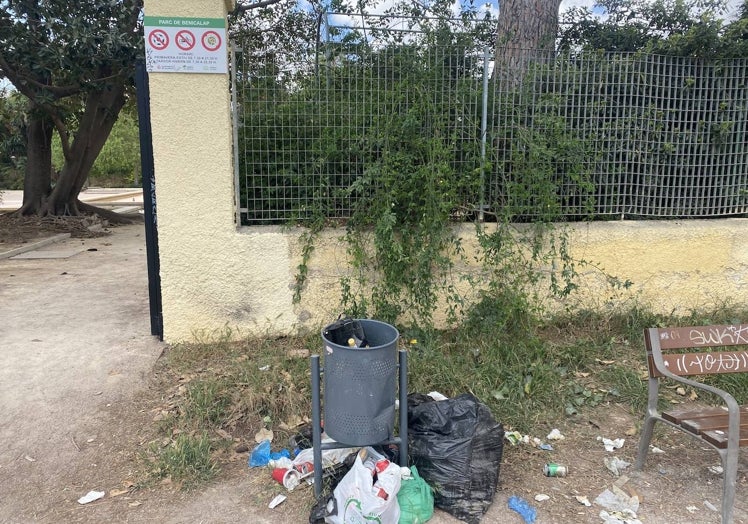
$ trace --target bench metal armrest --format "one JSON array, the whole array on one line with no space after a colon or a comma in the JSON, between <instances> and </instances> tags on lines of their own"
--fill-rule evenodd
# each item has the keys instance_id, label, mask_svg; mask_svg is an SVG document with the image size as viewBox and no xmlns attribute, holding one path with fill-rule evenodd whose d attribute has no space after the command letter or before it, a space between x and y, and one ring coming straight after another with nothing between
<instances>
[{"instance_id":1,"label":"bench metal armrest","mask_svg":"<svg viewBox=\"0 0 748 524\"><path fill-rule=\"evenodd\" d=\"M665 367L660 355L655 354L654 357L658 372L663 376L698 389L704 390L714 394L721 398L728 408L728 446L732 448L731 441L735 441L734 446L737 446L740 428L740 406L734 397L729 393L723 390L710 385L701 383L685 377L674 374Z\"/></svg>"}]
</instances>

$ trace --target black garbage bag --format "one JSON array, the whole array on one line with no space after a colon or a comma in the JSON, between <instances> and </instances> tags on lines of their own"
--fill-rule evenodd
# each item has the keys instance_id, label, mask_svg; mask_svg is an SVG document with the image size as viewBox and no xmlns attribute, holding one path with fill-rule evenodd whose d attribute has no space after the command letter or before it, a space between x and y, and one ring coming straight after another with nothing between
<instances>
[{"instance_id":1,"label":"black garbage bag","mask_svg":"<svg viewBox=\"0 0 748 524\"><path fill-rule=\"evenodd\" d=\"M488 407L471 394L463 394L451 399L436 401L424 395L414 394L408 396L408 420L409 454L411 460L417 467L420 474L433 489L435 506L448 512L460 520L473 524L478 523L492 502L498 483L503 447L504 430L501 423L496 422Z\"/></svg>"}]
</instances>

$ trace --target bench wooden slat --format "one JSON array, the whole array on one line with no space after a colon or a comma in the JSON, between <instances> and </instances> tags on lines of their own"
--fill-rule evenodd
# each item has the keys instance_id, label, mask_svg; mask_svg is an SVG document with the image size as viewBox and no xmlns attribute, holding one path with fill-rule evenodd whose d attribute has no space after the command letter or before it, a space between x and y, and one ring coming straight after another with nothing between
<instances>
[{"instance_id":1,"label":"bench wooden slat","mask_svg":"<svg viewBox=\"0 0 748 524\"><path fill-rule=\"evenodd\" d=\"M707 431L702 433L702 437L708 442L719 448L723 449L727 447L727 440L728 436L726 432L718 431ZM739 446L742 447L748 446L748 427L741 426L739 441Z\"/></svg>"},{"instance_id":2,"label":"bench wooden slat","mask_svg":"<svg viewBox=\"0 0 748 524\"><path fill-rule=\"evenodd\" d=\"M668 354L663 353L662 357L665 365L669 371L676 375L682 376L748 372L748 350L742 351L727 351L711 352ZM654 365L653 357L649 356L649 367L653 376L657 377L661 375Z\"/></svg>"},{"instance_id":3,"label":"bench wooden slat","mask_svg":"<svg viewBox=\"0 0 748 524\"><path fill-rule=\"evenodd\" d=\"M723 415L728 413L727 410L719 407L707 407L696 409L693 406L677 408L662 412L662 417L667 420L676 424L680 424L683 420L702 417L717 416ZM742 414L742 409L748 409L748 407L740 409Z\"/></svg>"},{"instance_id":4,"label":"bench wooden slat","mask_svg":"<svg viewBox=\"0 0 748 524\"><path fill-rule=\"evenodd\" d=\"M662 412L662 418L676 424L686 427L685 422L690 421L694 422L693 427L703 424L702 428L707 429L714 429L706 426L710 424L720 424L716 421L724 420L724 427L727 427L727 410L716 407L706 407L699 409L695 409L691 407L675 409ZM740 406L740 425L748 424L748 406ZM714 427L723 427L719 425Z\"/></svg>"},{"instance_id":5,"label":"bench wooden slat","mask_svg":"<svg viewBox=\"0 0 748 524\"><path fill-rule=\"evenodd\" d=\"M700 347L733 346L738 345L748 345L748 324L735 324L731 325L721 325L667 328L658 328L659 344L662 350L693 348Z\"/></svg>"},{"instance_id":6,"label":"bench wooden slat","mask_svg":"<svg viewBox=\"0 0 748 524\"><path fill-rule=\"evenodd\" d=\"M721 429L726 430L728 426L728 416L727 414L719 416L705 417L683 420L680 425L694 433L702 433L707 431ZM740 427L748 429L748 420L744 417L741 416L741 422Z\"/></svg>"}]
</instances>

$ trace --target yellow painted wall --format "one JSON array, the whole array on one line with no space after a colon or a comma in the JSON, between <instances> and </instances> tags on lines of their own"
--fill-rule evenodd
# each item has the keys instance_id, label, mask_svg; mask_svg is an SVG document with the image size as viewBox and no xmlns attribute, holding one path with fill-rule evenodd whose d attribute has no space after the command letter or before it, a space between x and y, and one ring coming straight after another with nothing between
<instances>
[{"instance_id":1,"label":"yellow painted wall","mask_svg":"<svg viewBox=\"0 0 748 524\"><path fill-rule=\"evenodd\" d=\"M292 304L293 287L301 255L298 231L272 227L237 228L235 221L232 140L228 74L153 73L149 74L165 341L190 340L196 332L212 332L229 328L236 334L281 335L307 329L316 329L334 319L340 312L339 278L348 272L343 230L328 230L319 237L309 268L308 282L300 305ZM702 221L608 222L576 225L572 244L573 256L596 262L609 273L635 282L630 291L614 294L606 287L599 271L582 268L584 278L579 293L565 302L586 307L608 307L635 299L662 312L683 312L716 304L728 296L743 303L748 297L748 219ZM234 2L223 0L146 0L145 9L148 16L224 17ZM461 231L468 241L473 229L464 226ZM464 266L463 271L478 272L478 268Z\"/></svg>"},{"instance_id":2,"label":"yellow painted wall","mask_svg":"<svg viewBox=\"0 0 748 524\"><path fill-rule=\"evenodd\" d=\"M164 330L166 341L189 339L195 330L220 328L227 325L245 330L289 332L295 319L290 309L291 295L287 280L290 256L288 239L276 228L262 228L238 232L235 222L232 152L232 137L228 74L150 73L149 77L156 186ZM224 18L233 3L222 0L146 0L145 13L150 16Z\"/></svg>"},{"instance_id":3,"label":"yellow painted wall","mask_svg":"<svg viewBox=\"0 0 748 524\"><path fill-rule=\"evenodd\" d=\"M702 309L723 303L727 298L739 303L748 303L748 220L737 218L713 220L643 221L603 222L576 226L573 253L574 257L596 261L610 273L633 281L632 293L623 294L617 300L631 296L661 313L685 313L692 309ZM585 270L586 286L582 289L583 295L593 306L606 300L600 277L593 270Z\"/></svg>"}]
</instances>

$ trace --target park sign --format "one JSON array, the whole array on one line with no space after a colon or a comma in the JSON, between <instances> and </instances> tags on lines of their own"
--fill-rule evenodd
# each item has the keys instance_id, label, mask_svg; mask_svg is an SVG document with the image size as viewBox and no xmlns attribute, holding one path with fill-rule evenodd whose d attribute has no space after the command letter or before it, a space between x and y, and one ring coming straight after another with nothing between
<instances>
[{"instance_id":1,"label":"park sign","mask_svg":"<svg viewBox=\"0 0 748 524\"><path fill-rule=\"evenodd\" d=\"M182 73L228 73L226 44L226 20L222 18L197 18L175 17L144 16L145 51L146 55L146 71L151 72Z\"/></svg>"}]
</instances>

